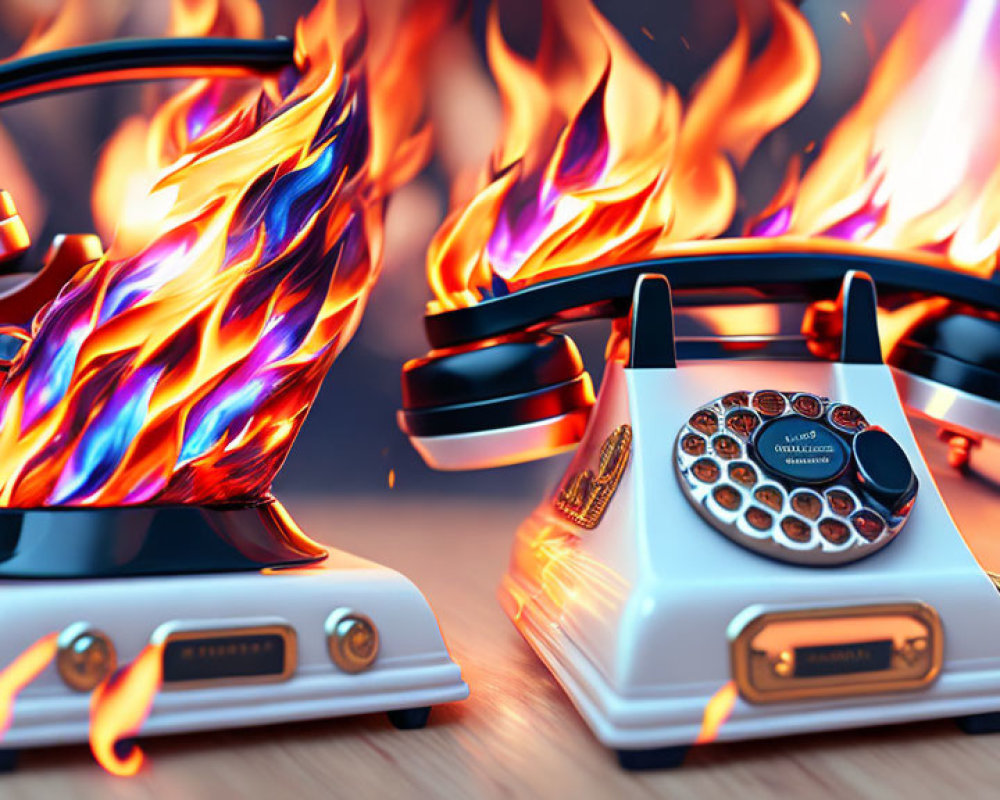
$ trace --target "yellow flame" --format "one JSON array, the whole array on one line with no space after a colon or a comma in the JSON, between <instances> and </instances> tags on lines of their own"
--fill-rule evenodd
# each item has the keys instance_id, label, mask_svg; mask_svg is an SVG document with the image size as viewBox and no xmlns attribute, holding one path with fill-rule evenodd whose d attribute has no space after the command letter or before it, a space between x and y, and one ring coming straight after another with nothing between
<instances>
[{"instance_id":1,"label":"yellow flame","mask_svg":"<svg viewBox=\"0 0 1000 800\"><path fill-rule=\"evenodd\" d=\"M57 651L58 633L50 633L33 644L0 672L0 740L2 740L12 721L14 702L18 693L34 680L53 660Z\"/></svg>"},{"instance_id":2,"label":"yellow flame","mask_svg":"<svg viewBox=\"0 0 1000 800\"><path fill-rule=\"evenodd\" d=\"M162 643L150 643L142 651L135 661L119 670L95 690L91 700L90 745L95 758L109 773L124 777L136 774L142 765L145 756L137 745L122 759L115 751L115 743L121 739L136 735L148 716L162 680Z\"/></svg>"},{"instance_id":3,"label":"yellow flame","mask_svg":"<svg viewBox=\"0 0 1000 800\"><path fill-rule=\"evenodd\" d=\"M721 728L731 715L738 695L738 690L734 681L729 681L720 688L710 699L706 705L703 716L702 725L698 736L694 744L705 744L715 741Z\"/></svg>"},{"instance_id":4,"label":"yellow flame","mask_svg":"<svg viewBox=\"0 0 1000 800\"><path fill-rule=\"evenodd\" d=\"M512 291L537 281L649 256L668 244L720 235L729 224L737 201L733 161L742 165L759 142L800 108L811 93L819 72L818 48L806 21L787 0L770 1L771 32L767 47L753 56L749 24L742 13L734 40L685 104L674 86L661 82L590 2L550 0L544 4L542 43L532 62L514 52L503 39L496 7L492 8L487 35L488 58L504 104L504 130L471 201L452 210L427 251L428 276L435 296L432 311L476 303L499 276Z\"/></svg>"},{"instance_id":5,"label":"yellow flame","mask_svg":"<svg viewBox=\"0 0 1000 800\"><path fill-rule=\"evenodd\" d=\"M193 106L199 102L210 102L212 93L219 90L218 82L197 79L164 103L151 115L135 114L122 121L103 147L95 171L92 192L92 211L96 228L104 241L109 242L117 237L116 246L121 253L134 252L152 237L171 208L171 195L151 191L159 178L184 149L189 139L186 121ZM262 16L255 0L171 0L169 24L166 35L172 37L230 36L240 38L260 38L263 34ZM253 89L229 92L227 107L245 102ZM158 92L158 87L148 87L149 92Z\"/></svg>"}]
</instances>

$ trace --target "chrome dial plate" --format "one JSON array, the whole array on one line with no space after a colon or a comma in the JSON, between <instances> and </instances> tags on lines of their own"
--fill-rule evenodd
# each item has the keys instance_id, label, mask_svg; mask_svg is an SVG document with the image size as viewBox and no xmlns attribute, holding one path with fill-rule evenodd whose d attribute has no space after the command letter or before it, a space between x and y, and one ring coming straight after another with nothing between
<instances>
[{"instance_id":1,"label":"chrome dial plate","mask_svg":"<svg viewBox=\"0 0 1000 800\"><path fill-rule=\"evenodd\" d=\"M832 565L851 562L875 552L893 540L905 523L913 501L898 509L887 509L866 494L850 449L855 436L870 428L868 422L857 408L808 393L765 390L732 392L695 409L679 433L675 445L675 463L681 489L692 504L712 526L742 546L780 560L809 565ZM757 452L757 432L778 428L806 432L798 437L781 435L790 465L776 471L774 454Z\"/></svg>"}]
</instances>

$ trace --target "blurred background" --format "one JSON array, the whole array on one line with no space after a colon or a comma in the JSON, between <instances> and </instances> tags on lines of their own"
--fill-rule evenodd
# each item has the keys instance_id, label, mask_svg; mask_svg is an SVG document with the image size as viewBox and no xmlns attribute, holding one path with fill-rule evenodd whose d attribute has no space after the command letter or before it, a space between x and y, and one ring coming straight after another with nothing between
<instances>
[{"instance_id":1,"label":"blurred background","mask_svg":"<svg viewBox=\"0 0 1000 800\"><path fill-rule=\"evenodd\" d=\"M428 295L424 267L425 248L447 211L450 180L485 163L499 132L502 112L484 58L485 0L470 3L469 24L442 36L434 51L430 111L435 128L436 157L422 175L395 195L388 209L384 271L355 339L336 362L275 486L278 493L381 494L389 491L441 495L539 496L562 467L561 459L483 472L438 474L424 465L395 425L401 364L426 352L421 318ZM5 108L0 112L0 185L11 192L36 245L36 262L54 234L94 231L90 200L92 177L102 146L123 119L139 111L151 111L178 86L160 83L87 90ZM779 185L790 156L817 143L863 91L872 62L911 4L905 0L806 0L800 5L817 36L824 68L816 92L803 111L766 140L743 170L741 210L758 211ZM597 0L596 5L657 74L686 94L726 45L736 28L735 0ZM85 4L83 41L123 36L160 36L167 27L170 0L95 0ZM0 53L12 55L31 30L57 10L59 0L0 0ZM529 55L537 43L541 16L536 0L500 0L502 30L516 49ZM296 19L310 10L311 0L260 0L266 34L292 36ZM574 334L595 381L599 380L606 326L590 322ZM397 13L397 1L369 0L370 14ZM745 2L750 18L762 18L767 0ZM732 228L742 229L743 213ZM757 25L761 40L768 31Z\"/></svg>"}]
</instances>

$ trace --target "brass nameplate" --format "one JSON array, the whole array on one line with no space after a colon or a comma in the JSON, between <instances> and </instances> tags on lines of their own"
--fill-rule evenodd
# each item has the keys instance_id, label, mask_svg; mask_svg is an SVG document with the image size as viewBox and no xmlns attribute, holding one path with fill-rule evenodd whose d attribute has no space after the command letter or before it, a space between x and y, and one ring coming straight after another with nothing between
<instances>
[{"instance_id":1,"label":"brass nameplate","mask_svg":"<svg viewBox=\"0 0 1000 800\"><path fill-rule=\"evenodd\" d=\"M930 684L942 669L943 638L939 616L930 606L915 602L767 612L743 620L738 616L730 633L732 672L742 696L750 702L765 703L892 692L918 689Z\"/></svg>"},{"instance_id":2,"label":"brass nameplate","mask_svg":"<svg viewBox=\"0 0 1000 800\"><path fill-rule=\"evenodd\" d=\"M597 474L588 469L570 476L555 500L555 509L580 527L592 530L599 524L610 501L619 485L630 457L632 434L630 425L625 424L618 427L609 435L602 445Z\"/></svg>"}]
</instances>

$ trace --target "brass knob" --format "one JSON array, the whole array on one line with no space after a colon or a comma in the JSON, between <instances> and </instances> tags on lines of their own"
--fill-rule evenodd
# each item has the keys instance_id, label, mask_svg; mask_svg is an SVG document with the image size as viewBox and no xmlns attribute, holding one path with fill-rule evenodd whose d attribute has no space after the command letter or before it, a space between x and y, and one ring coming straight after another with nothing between
<instances>
[{"instance_id":1,"label":"brass knob","mask_svg":"<svg viewBox=\"0 0 1000 800\"><path fill-rule=\"evenodd\" d=\"M115 671L117 664L116 652L110 638L104 633L94 629L85 623L77 623L65 629L59 637L56 664L58 672L64 683L75 692L91 692Z\"/></svg>"},{"instance_id":2,"label":"brass knob","mask_svg":"<svg viewBox=\"0 0 1000 800\"><path fill-rule=\"evenodd\" d=\"M364 615L342 607L332 612L326 620L325 627L329 652L332 661L342 670L349 673L358 673L370 667L377 657L379 649L379 633L371 619Z\"/></svg>"}]
</instances>

